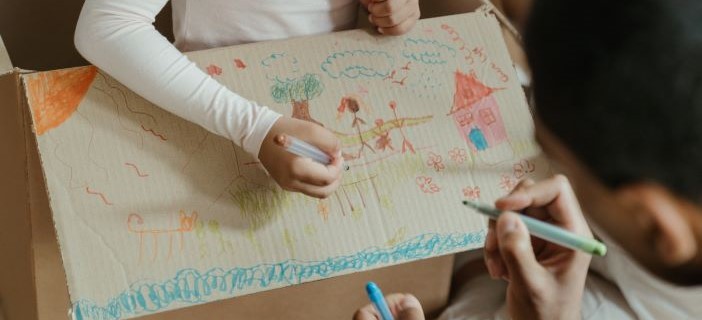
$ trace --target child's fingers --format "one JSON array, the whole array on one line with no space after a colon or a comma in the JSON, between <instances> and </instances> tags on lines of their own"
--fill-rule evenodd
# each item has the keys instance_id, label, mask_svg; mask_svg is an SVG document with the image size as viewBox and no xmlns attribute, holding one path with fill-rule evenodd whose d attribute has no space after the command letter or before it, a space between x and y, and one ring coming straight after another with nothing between
<instances>
[{"instance_id":1,"label":"child's fingers","mask_svg":"<svg viewBox=\"0 0 702 320\"><path fill-rule=\"evenodd\" d=\"M375 17L384 17L389 16L394 13L399 11L407 4L407 0L384 0L380 1L376 0L370 2L368 6L368 11Z\"/></svg>"},{"instance_id":2,"label":"child's fingers","mask_svg":"<svg viewBox=\"0 0 702 320\"><path fill-rule=\"evenodd\" d=\"M378 32L385 35L401 35L407 33L416 23L419 18L420 13L416 10L408 19L395 26L387 28L378 28Z\"/></svg>"},{"instance_id":3,"label":"child's fingers","mask_svg":"<svg viewBox=\"0 0 702 320\"><path fill-rule=\"evenodd\" d=\"M361 5L367 10L368 10L368 7L371 1L372 0L360 0Z\"/></svg>"},{"instance_id":4,"label":"child's fingers","mask_svg":"<svg viewBox=\"0 0 702 320\"><path fill-rule=\"evenodd\" d=\"M290 172L291 176L291 180L297 180L307 184L323 187L331 184L340 178L341 172L340 163L337 162L336 165L322 165L313 161L313 160L305 158L297 157L293 162Z\"/></svg>"},{"instance_id":5,"label":"child's fingers","mask_svg":"<svg viewBox=\"0 0 702 320\"><path fill-rule=\"evenodd\" d=\"M320 126L316 125L312 125L305 129L304 140L308 143L316 147L330 156L334 157L340 152L341 148L340 141L333 133L326 129Z\"/></svg>"},{"instance_id":6,"label":"child's fingers","mask_svg":"<svg viewBox=\"0 0 702 320\"><path fill-rule=\"evenodd\" d=\"M313 185L297 180L292 180L285 189L292 191L300 192L309 196L321 199L327 198L329 196L337 189L340 183L340 180L337 180L326 186L317 186Z\"/></svg>"},{"instance_id":7,"label":"child's fingers","mask_svg":"<svg viewBox=\"0 0 702 320\"><path fill-rule=\"evenodd\" d=\"M383 17L377 17L370 14L369 17L370 22L376 26L382 28L387 28L394 27L400 24L410 18L414 13L414 9L408 6L401 8L399 12L394 12L390 15Z\"/></svg>"}]
</instances>

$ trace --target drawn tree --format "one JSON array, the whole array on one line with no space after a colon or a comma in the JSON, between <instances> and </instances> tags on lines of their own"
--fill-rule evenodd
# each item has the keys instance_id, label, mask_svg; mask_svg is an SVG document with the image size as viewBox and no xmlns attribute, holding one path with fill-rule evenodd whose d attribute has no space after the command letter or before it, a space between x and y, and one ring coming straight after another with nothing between
<instances>
[{"instance_id":1,"label":"drawn tree","mask_svg":"<svg viewBox=\"0 0 702 320\"><path fill-rule=\"evenodd\" d=\"M312 118L309 109L309 101L319 96L323 90L323 85L318 75L314 74L307 74L297 78L281 80L276 77L274 85L271 88L271 95L276 102L281 103L291 103L292 107L292 117L295 118L312 122L322 126L324 125Z\"/></svg>"}]
</instances>

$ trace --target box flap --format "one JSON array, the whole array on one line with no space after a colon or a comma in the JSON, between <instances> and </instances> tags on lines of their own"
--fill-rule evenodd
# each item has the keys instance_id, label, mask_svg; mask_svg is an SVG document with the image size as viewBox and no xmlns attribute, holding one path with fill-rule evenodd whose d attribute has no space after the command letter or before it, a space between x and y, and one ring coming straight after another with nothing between
<instances>
[{"instance_id":1,"label":"box flap","mask_svg":"<svg viewBox=\"0 0 702 320\"><path fill-rule=\"evenodd\" d=\"M28 152L23 122L23 114L20 108L20 89L18 72L11 72L0 76L0 144L3 150L0 156L0 177L4 180L0 184L0 201L3 205L0 215L0 225L3 229L0 235L0 268L0 302L8 319L35 319L37 315L36 306L36 294L33 275L33 255L31 245L32 235L29 205L29 196L28 173L26 165Z\"/></svg>"},{"instance_id":2,"label":"box flap","mask_svg":"<svg viewBox=\"0 0 702 320\"><path fill-rule=\"evenodd\" d=\"M226 140L152 105L92 66L23 75L33 120L76 319L108 319L127 318L460 251L483 245L485 221L460 205L464 198L490 201L510 190L520 178L544 176L550 169L532 138L532 121L495 17L481 13L424 20L403 37L378 37L361 30L196 52L188 56L221 83L286 115L295 114L324 124L340 138L347 163L351 165L338 191L328 199L318 200L282 191L265 174L256 161Z\"/></svg>"},{"instance_id":3,"label":"box flap","mask_svg":"<svg viewBox=\"0 0 702 320\"><path fill-rule=\"evenodd\" d=\"M13 67L9 57L9 55L3 42L1 36L0 39L0 74L2 74L12 69Z\"/></svg>"}]
</instances>

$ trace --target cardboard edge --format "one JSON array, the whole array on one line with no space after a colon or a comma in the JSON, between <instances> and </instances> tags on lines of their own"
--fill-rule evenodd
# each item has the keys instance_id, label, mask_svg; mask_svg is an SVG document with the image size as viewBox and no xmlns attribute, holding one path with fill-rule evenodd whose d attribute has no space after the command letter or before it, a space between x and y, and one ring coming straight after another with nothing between
<instances>
[{"instance_id":1,"label":"cardboard edge","mask_svg":"<svg viewBox=\"0 0 702 320\"><path fill-rule=\"evenodd\" d=\"M1 272L0 277L0 295L7 320L20 319L37 319L37 307L32 240L31 221L29 203L29 193L26 134L22 108L21 81L19 72L13 70L0 77L3 82L0 91L8 95L0 95L0 100L7 99L6 103L1 104L0 113L0 120L3 124L0 128L0 140L5 140L3 144L9 151L6 156L0 158L0 174L5 177L3 185L0 185L0 199L5 198L6 202L5 212L1 212L0 223L5 230L0 233L0 255L7 258L0 260ZM6 80L12 78L11 82Z\"/></svg>"},{"instance_id":2,"label":"cardboard edge","mask_svg":"<svg viewBox=\"0 0 702 320\"><path fill-rule=\"evenodd\" d=\"M29 101L25 75L31 75L35 73L18 69L20 102L20 107L23 117L25 149L27 153L26 175L28 190L28 209L30 214L32 235L33 268L37 302L37 311L40 319L55 319L59 315L65 318L71 318L72 309L68 289L65 266L51 206L51 195L47 187L47 181L42 157L39 151L36 131L31 107ZM52 262L57 262L57 270L46 270L35 263L39 258L43 258L47 254L52 256ZM39 227L43 227L42 232L50 233L50 235L42 234L38 238L36 232ZM57 280L61 283L60 288L54 287ZM40 288L51 291L50 293L40 290ZM43 222L48 222L48 226L42 226ZM47 299L43 299L42 295L48 295ZM49 280L48 288L44 288ZM41 277L43 281L36 281ZM39 214L43 210L44 215ZM54 274L44 274L50 272ZM67 302L62 306L62 302Z\"/></svg>"}]
</instances>

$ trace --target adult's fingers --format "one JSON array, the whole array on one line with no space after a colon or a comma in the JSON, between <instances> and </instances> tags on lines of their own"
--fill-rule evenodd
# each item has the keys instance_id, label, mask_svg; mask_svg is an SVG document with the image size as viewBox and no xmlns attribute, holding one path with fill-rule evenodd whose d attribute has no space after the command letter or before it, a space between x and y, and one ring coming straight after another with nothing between
<instances>
[{"instance_id":1,"label":"adult's fingers","mask_svg":"<svg viewBox=\"0 0 702 320\"><path fill-rule=\"evenodd\" d=\"M507 271L502 261L501 255L499 251L499 247L495 225L495 221L490 220L488 226L488 230L484 247L484 259L485 265L491 278L496 279L502 278L502 277L507 275Z\"/></svg>"},{"instance_id":2,"label":"adult's fingers","mask_svg":"<svg viewBox=\"0 0 702 320\"><path fill-rule=\"evenodd\" d=\"M532 280L537 279L545 271L536 259L531 244L530 236L526 227L517 214L511 213L504 213L497 220L496 227L499 250L502 260L509 274L510 281L517 281L522 284L533 283Z\"/></svg>"},{"instance_id":3,"label":"adult's fingers","mask_svg":"<svg viewBox=\"0 0 702 320\"><path fill-rule=\"evenodd\" d=\"M531 207L544 207L548 210L548 215L556 221L568 226L575 226L576 222L581 227L586 226L585 222L573 191L567 179L562 175L555 176L532 185L523 187L504 197L497 200L495 204L498 209L505 210L519 211Z\"/></svg>"}]
</instances>

